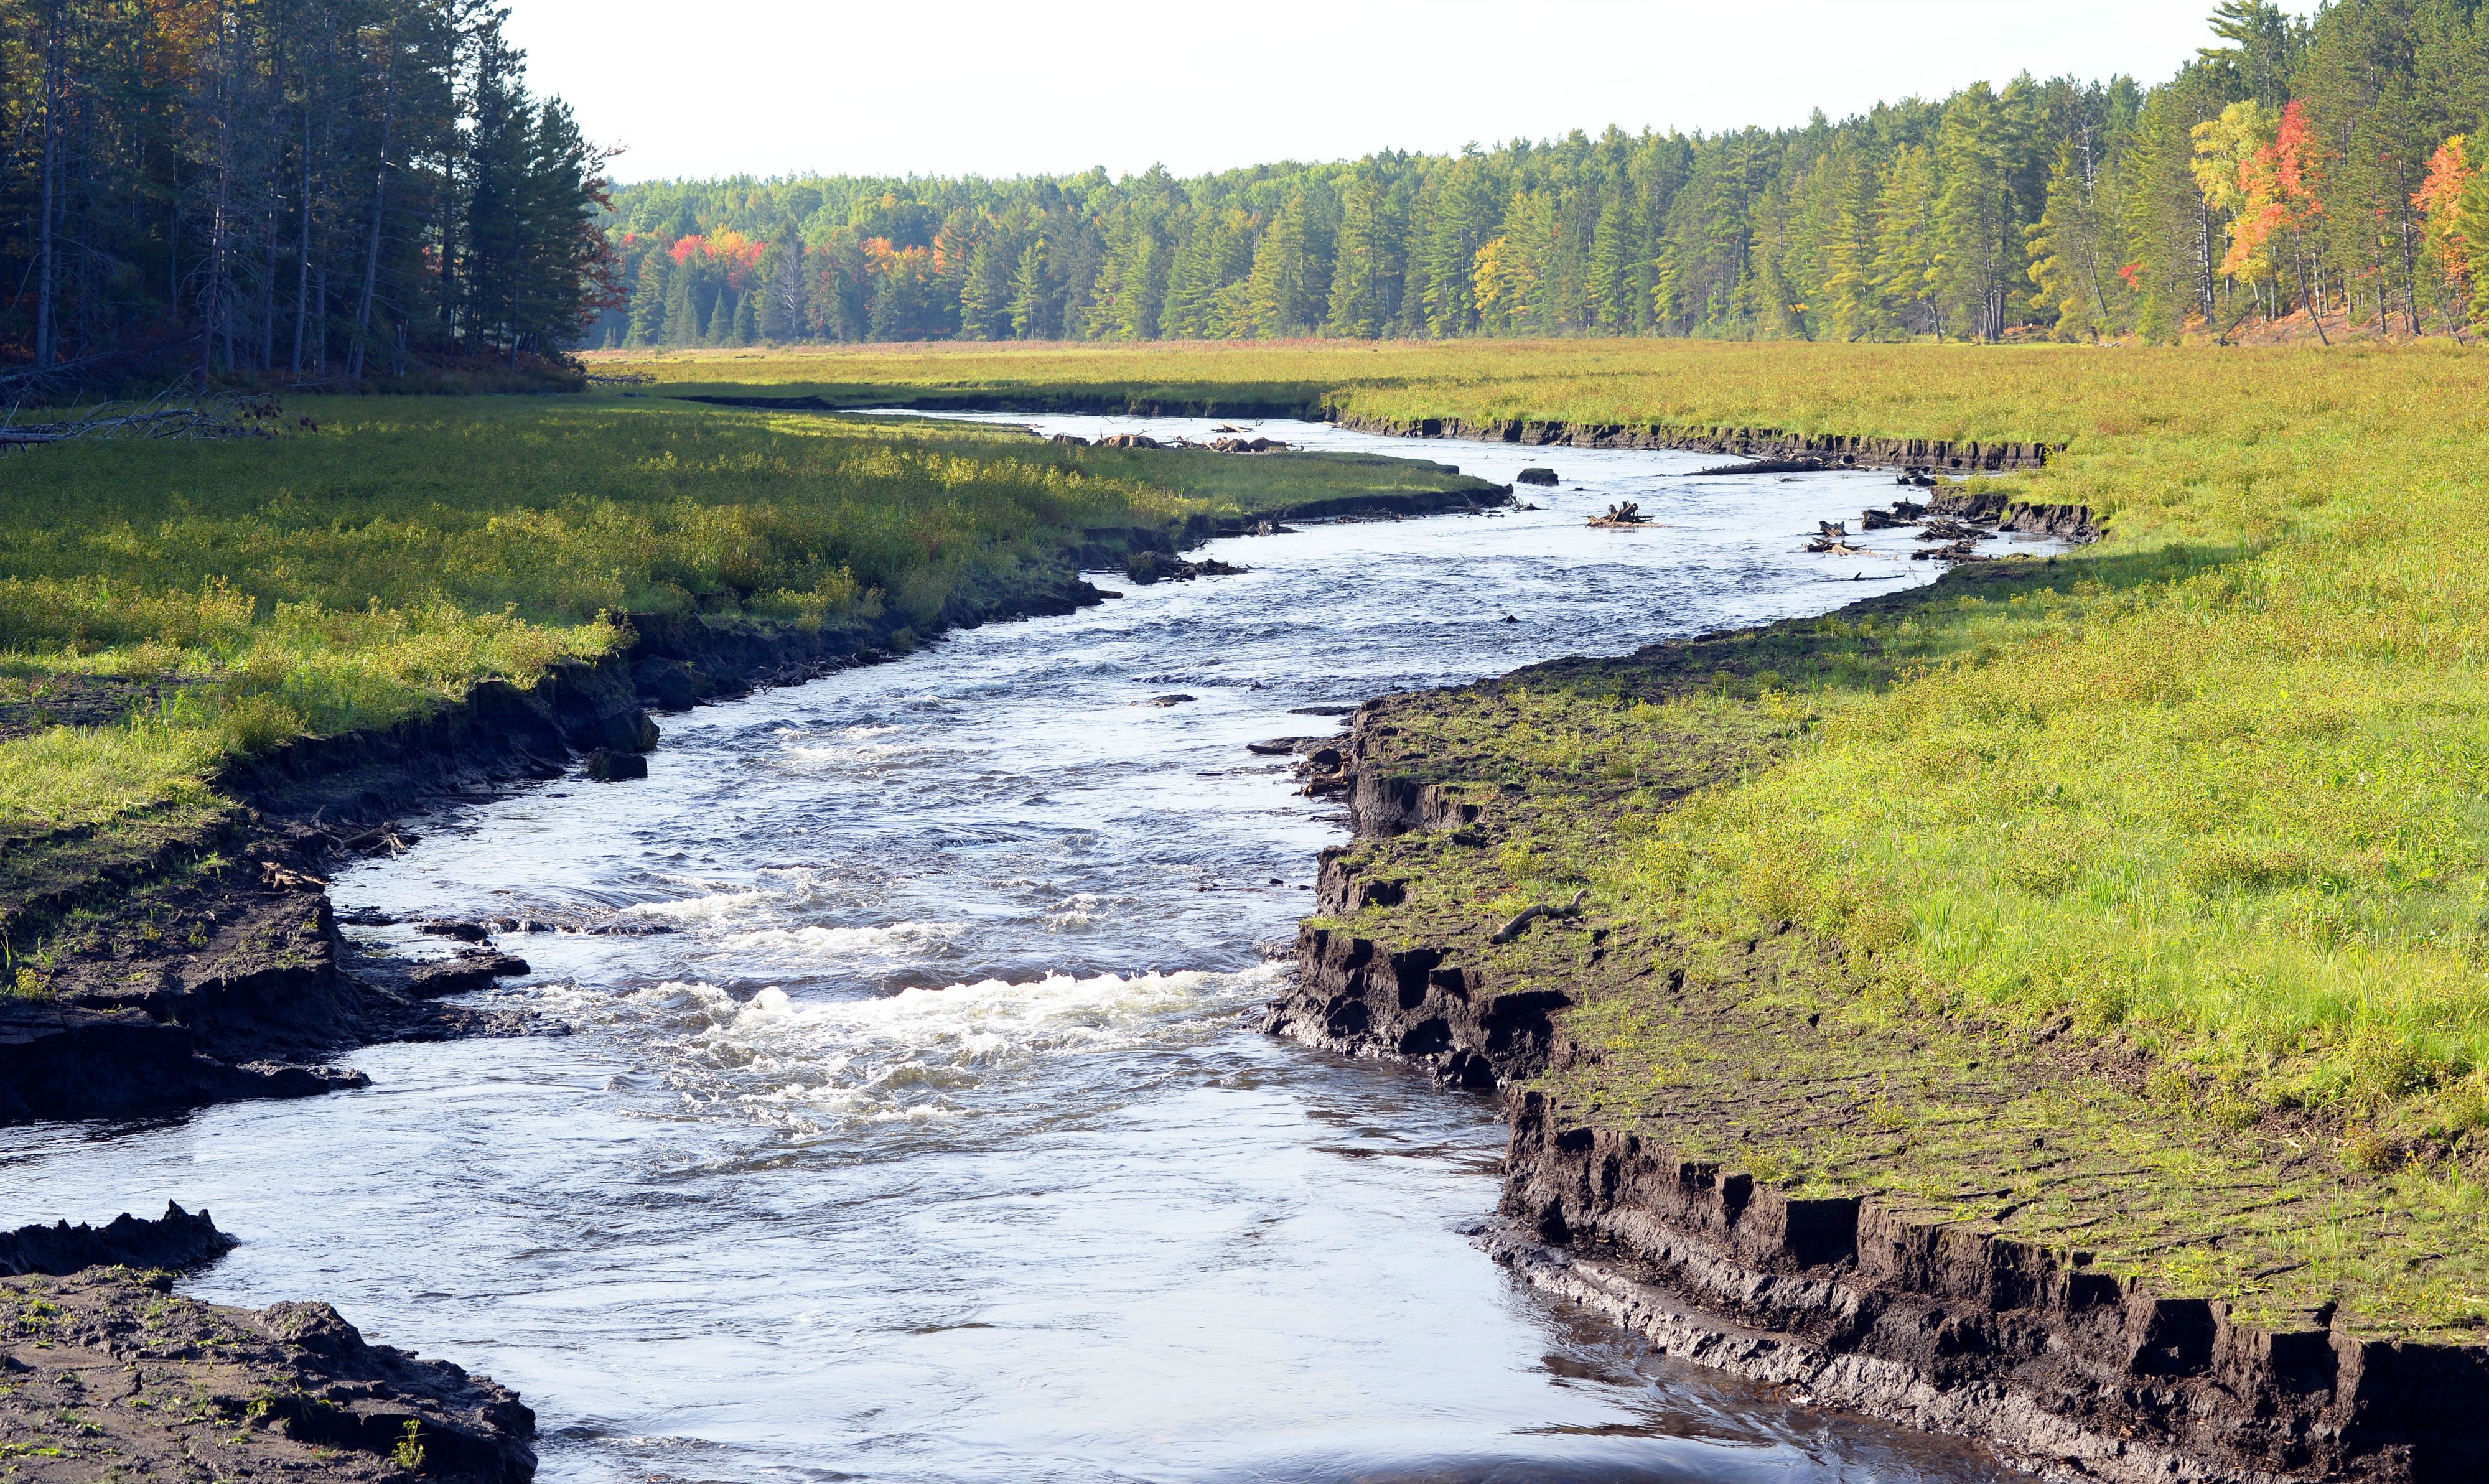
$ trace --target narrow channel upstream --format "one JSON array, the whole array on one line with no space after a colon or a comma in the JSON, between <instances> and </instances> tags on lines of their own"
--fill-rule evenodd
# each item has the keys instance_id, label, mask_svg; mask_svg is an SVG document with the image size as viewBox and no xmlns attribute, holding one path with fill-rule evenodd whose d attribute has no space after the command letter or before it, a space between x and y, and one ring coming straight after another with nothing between
<instances>
[{"instance_id":1,"label":"narrow channel upstream","mask_svg":"<svg viewBox=\"0 0 2489 1484\"><path fill-rule=\"evenodd\" d=\"M247 1243L186 1287L217 1302L329 1298L374 1338L457 1360L517 1388L539 1413L548 1481L1987 1480L1968 1450L1811 1410L1671 1361L1518 1286L1460 1235L1494 1206L1502 1131L1491 1104L1395 1067L1320 1056L1251 1029L1281 973L1268 956L1309 907L1313 857L1345 824L1246 741L1332 729L1331 709L1382 693L1826 609L1934 574L1932 562L1801 556L1806 533L1897 494L1886 473L1685 478L1706 456L1423 443L1265 420L1254 431L1296 443L1429 458L1500 482L1535 464L1563 475L1533 513L1318 525L1210 548L1245 575L1143 587L1084 613L961 632L915 656L669 719L646 783L549 785L441 815L411 853L341 872L337 904L401 916L524 914L665 932L508 935L536 973L491 995L570 1034L367 1049L370 1091L130 1125L43 1125L0 1130L0 1225L202 1204ZM1054 432L1209 436L1209 420L1000 417ZM1638 499L1658 529L1588 530L1586 514Z\"/></svg>"}]
</instances>

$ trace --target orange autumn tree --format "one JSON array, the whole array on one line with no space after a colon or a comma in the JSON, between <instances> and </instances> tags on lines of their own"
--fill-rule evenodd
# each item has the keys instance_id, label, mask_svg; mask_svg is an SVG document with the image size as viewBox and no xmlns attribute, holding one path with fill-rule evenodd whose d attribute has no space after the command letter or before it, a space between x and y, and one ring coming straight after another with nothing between
<instances>
[{"instance_id":1,"label":"orange autumn tree","mask_svg":"<svg viewBox=\"0 0 2489 1484\"><path fill-rule=\"evenodd\" d=\"M2302 101L2294 100L2275 117L2251 100L2229 105L2217 120L2195 126L2193 170L2207 203L2230 217L2229 246L2221 265L2222 273L2243 284L2281 283L2286 273L2296 281L2300 300L2315 317L2321 309L2312 285L2318 278L2314 228L2324 210L2317 194L2318 156Z\"/></svg>"},{"instance_id":2,"label":"orange autumn tree","mask_svg":"<svg viewBox=\"0 0 2489 1484\"><path fill-rule=\"evenodd\" d=\"M668 251L678 268L696 255L723 271L730 286L738 293L749 291L751 274L765 250L763 243L733 230L719 230L703 236L687 236L677 240Z\"/></svg>"},{"instance_id":3,"label":"orange autumn tree","mask_svg":"<svg viewBox=\"0 0 2489 1484\"><path fill-rule=\"evenodd\" d=\"M2426 250L2442 271L2449 317L2489 321L2489 175L2471 157L2473 153L2464 134L2449 137L2434 154L2421 188L2411 196L2414 205L2424 214Z\"/></svg>"}]
</instances>

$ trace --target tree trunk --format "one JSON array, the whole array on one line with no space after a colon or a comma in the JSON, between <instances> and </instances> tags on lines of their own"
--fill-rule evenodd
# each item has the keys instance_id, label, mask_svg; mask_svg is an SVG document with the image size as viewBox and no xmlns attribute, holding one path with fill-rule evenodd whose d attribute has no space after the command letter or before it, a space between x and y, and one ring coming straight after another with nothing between
<instances>
[{"instance_id":1,"label":"tree trunk","mask_svg":"<svg viewBox=\"0 0 2489 1484\"><path fill-rule=\"evenodd\" d=\"M43 76L42 171L39 213L39 279L37 292L34 364L40 368L54 362L56 259L54 222L58 190L59 159L59 98L62 69L61 8L55 4L45 28L45 53Z\"/></svg>"},{"instance_id":2,"label":"tree trunk","mask_svg":"<svg viewBox=\"0 0 2489 1484\"><path fill-rule=\"evenodd\" d=\"M289 375L291 380L298 382L301 379L304 343L308 317L311 252L311 224L313 202L310 103L306 85L306 97L302 110L300 218L296 309Z\"/></svg>"},{"instance_id":3,"label":"tree trunk","mask_svg":"<svg viewBox=\"0 0 2489 1484\"><path fill-rule=\"evenodd\" d=\"M2298 265L2303 304L2308 307L2320 343L2330 347L2330 340L2323 323L2323 307L2319 297L2321 290L2321 273L2316 283L2311 284L2307 256L2303 249L2295 255Z\"/></svg>"},{"instance_id":4,"label":"tree trunk","mask_svg":"<svg viewBox=\"0 0 2489 1484\"><path fill-rule=\"evenodd\" d=\"M202 288L201 347L197 380L204 391L213 374L215 340L220 330L224 336L228 369L232 365L231 328L224 284L229 219L231 158L230 14L220 8L215 19L217 27L215 96L217 102L217 177L212 220L207 279Z\"/></svg>"},{"instance_id":5,"label":"tree trunk","mask_svg":"<svg viewBox=\"0 0 2489 1484\"><path fill-rule=\"evenodd\" d=\"M384 223L386 186L388 170L388 153L393 141L393 73L396 48L393 32L388 42L389 58L384 71L383 127L379 161L376 169L372 214L363 280L357 313L356 333L349 358L348 379L360 380L376 285L377 265Z\"/></svg>"}]
</instances>

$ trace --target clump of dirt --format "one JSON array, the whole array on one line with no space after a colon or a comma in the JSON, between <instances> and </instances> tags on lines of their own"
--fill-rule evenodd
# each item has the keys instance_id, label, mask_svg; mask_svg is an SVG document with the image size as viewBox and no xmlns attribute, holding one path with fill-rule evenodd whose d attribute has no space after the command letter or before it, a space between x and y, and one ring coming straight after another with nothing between
<instances>
[{"instance_id":1,"label":"clump of dirt","mask_svg":"<svg viewBox=\"0 0 2489 1484\"><path fill-rule=\"evenodd\" d=\"M281 1303L259 1311L217 1306L177 1296L170 1271L111 1267L68 1275L0 1278L0 1471L26 1484L82 1484L102 1477L148 1477L206 1484L265 1473L344 1481L430 1478L472 1484L519 1484L534 1475L533 1413L506 1389L451 1365L371 1344L326 1303Z\"/></svg>"},{"instance_id":2,"label":"clump of dirt","mask_svg":"<svg viewBox=\"0 0 2489 1484\"><path fill-rule=\"evenodd\" d=\"M118 725L133 714L160 713L191 682L175 676L147 678L54 673L23 678L0 675L0 744L59 726L90 728Z\"/></svg>"}]
</instances>

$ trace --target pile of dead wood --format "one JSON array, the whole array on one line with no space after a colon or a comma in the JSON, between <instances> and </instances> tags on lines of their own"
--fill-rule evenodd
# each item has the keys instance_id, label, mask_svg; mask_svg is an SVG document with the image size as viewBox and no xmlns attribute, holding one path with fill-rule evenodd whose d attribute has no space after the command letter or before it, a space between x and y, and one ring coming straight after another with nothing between
<instances>
[{"instance_id":1,"label":"pile of dead wood","mask_svg":"<svg viewBox=\"0 0 2489 1484\"><path fill-rule=\"evenodd\" d=\"M181 397L167 391L144 403L106 401L66 419L41 423L16 423L14 409L0 423L0 448L27 447L97 438L124 438L202 440L271 437L283 411L274 397L223 392Z\"/></svg>"},{"instance_id":2,"label":"pile of dead wood","mask_svg":"<svg viewBox=\"0 0 2489 1484\"><path fill-rule=\"evenodd\" d=\"M1637 501L1625 501L1621 503L1611 503L1604 514L1588 519L1588 526L1596 528L1627 528L1646 527L1652 524L1647 516L1641 513Z\"/></svg>"},{"instance_id":3,"label":"pile of dead wood","mask_svg":"<svg viewBox=\"0 0 2489 1484\"><path fill-rule=\"evenodd\" d=\"M1864 549L1848 546L1845 523L1818 522L1818 534L1811 540L1805 549L1809 554L1824 554L1847 556L1863 556L1883 555Z\"/></svg>"}]
</instances>

